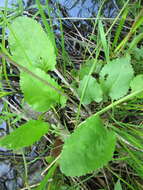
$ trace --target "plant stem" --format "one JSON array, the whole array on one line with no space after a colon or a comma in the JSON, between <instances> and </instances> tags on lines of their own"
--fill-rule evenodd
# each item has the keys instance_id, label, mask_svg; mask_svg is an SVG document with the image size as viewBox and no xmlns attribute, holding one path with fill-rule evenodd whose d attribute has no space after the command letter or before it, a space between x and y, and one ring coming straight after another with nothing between
<instances>
[{"instance_id":1,"label":"plant stem","mask_svg":"<svg viewBox=\"0 0 143 190\"><path fill-rule=\"evenodd\" d=\"M142 92L143 92L143 89L136 91L122 98L121 99L114 102L101 110L94 114L94 116L100 115L106 112L112 108L130 99L134 97Z\"/></svg>"},{"instance_id":2,"label":"plant stem","mask_svg":"<svg viewBox=\"0 0 143 190\"><path fill-rule=\"evenodd\" d=\"M121 99L114 102L104 108L96 113L90 116L89 118L92 117L100 116L101 115L114 107L132 98L143 92L143 89L136 91L122 98ZM80 123L79 126L83 124L83 122L86 122L84 121Z\"/></svg>"},{"instance_id":3,"label":"plant stem","mask_svg":"<svg viewBox=\"0 0 143 190\"><path fill-rule=\"evenodd\" d=\"M26 161L25 156L23 150L22 151L22 155L24 163L25 173L25 183L28 190L31 190L30 186L29 188L28 179L28 170Z\"/></svg>"}]
</instances>

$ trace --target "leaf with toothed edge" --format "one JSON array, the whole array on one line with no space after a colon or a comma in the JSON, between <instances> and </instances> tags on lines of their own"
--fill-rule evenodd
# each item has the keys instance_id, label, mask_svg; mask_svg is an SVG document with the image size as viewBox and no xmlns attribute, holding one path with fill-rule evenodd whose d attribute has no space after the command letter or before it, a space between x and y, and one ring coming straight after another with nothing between
<instances>
[{"instance_id":1,"label":"leaf with toothed edge","mask_svg":"<svg viewBox=\"0 0 143 190\"><path fill-rule=\"evenodd\" d=\"M79 88L78 89L78 93L81 98L82 94L86 81L88 80L87 87L86 87L84 96L82 102L84 104L89 104L94 101L97 102L101 102L103 97L102 98L103 94L102 90L100 86L96 80L96 79L91 76L89 76L85 75L83 79L80 82Z\"/></svg>"},{"instance_id":2,"label":"leaf with toothed edge","mask_svg":"<svg viewBox=\"0 0 143 190\"><path fill-rule=\"evenodd\" d=\"M143 89L143 74L139 74L141 75L138 75L135 77L134 78L131 82L131 84L130 84L132 92L135 92L139 90ZM139 98L143 98L143 92L142 92L138 95L136 96Z\"/></svg>"},{"instance_id":3,"label":"leaf with toothed edge","mask_svg":"<svg viewBox=\"0 0 143 190\"><path fill-rule=\"evenodd\" d=\"M33 76L25 72L21 72L20 75L20 85L21 89L24 94L24 98L27 103L36 111L42 112L46 111L52 107L58 104L60 104L63 106L65 105L66 101L66 97L61 94L55 89L52 88ZM32 72L56 88L60 91L63 92L61 88L54 79L50 77L51 76L45 73L45 72L38 68L31 68L29 69L33 71Z\"/></svg>"},{"instance_id":4,"label":"leaf with toothed edge","mask_svg":"<svg viewBox=\"0 0 143 190\"><path fill-rule=\"evenodd\" d=\"M55 68L56 62L56 56L54 48L54 44L53 46L52 41L47 35L44 31L41 25L35 20L26 16L21 16L14 19L14 20L10 26L10 31L8 39L10 50L14 60L18 63L26 67L28 67L31 62L31 66L40 68L45 71L52 70L56 69Z\"/></svg>"},{"instance_id":5,"label":"leaf with toothed edge","mask_svg":"<svg viewBox=\"0 0 143 190\"><path fill-rule=\"evenodd\" d=\"M100 73L100 83L103 91L105 95L109 95L110 96L112 100L116 100L126 95L129 89L130 83L133 77L134 73L133 69L130 63L130 56L128 56L124 57L118 58L110 62L104 66Z\"/></svg>"},{"instance_id":6,"label":"leaf with toothed edge","mask_svg":"<svg viewBox=\"0 0 143 190\"><path fill-rule=\"evenodd\" d=\"M99 169L106 165L112 159L113 153L115 149L116 138L114 132L111 131L106 129L103 124L99 116L92 116L80 124L78 128L72 133L70 137L66 140L61 154L60 165L61 170L65 175L70 176L81 176Z\"/></svg>"}]
</instances>

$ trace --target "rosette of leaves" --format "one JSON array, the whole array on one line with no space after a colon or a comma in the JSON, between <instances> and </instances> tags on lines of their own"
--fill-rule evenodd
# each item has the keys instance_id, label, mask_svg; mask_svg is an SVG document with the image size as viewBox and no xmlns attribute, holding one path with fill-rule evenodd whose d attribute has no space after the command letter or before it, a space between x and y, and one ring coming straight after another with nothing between
<instances>
[{"instance_id":1,"label":"rosette of leaves","mask_svg":"<svg viewBox=\"0 0 143 190\"><path fill-rule=\"evenodd\" d=\"M84 85L86 85L86 80L88 80L87 84L84 94L84 96L83 100L81 100L83 104L88 104L92 102L92 101L99 102L103 99L103 100L107 100L108 96L109 97L113 100L116 100L126 95L129 89L132 78L133 80L134 72L132 66L130 62L130 56L127 55L127 56L115 59L104 65L99 74L100 76L98 81L94 78L92 76L88 76L89 79L87 79L87 78L86 74L85 76L80 82L78 92L79 92L79 96L82 97L82 92L84 88Z\"/></svg>"}]
</instances>

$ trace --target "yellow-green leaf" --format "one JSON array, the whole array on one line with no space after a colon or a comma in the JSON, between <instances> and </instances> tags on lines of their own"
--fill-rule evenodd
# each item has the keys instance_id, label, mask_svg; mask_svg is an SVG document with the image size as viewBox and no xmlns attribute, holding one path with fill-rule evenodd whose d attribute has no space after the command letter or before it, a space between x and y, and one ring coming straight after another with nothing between
<instances>
[{"instance_id":1,"label":"yellow-green leaf","mask_svg":"<svg viewBox=\"0 0 143 190\"><path fill-rule=\"evenodd\" d=\"M27 103L36 111L38 111L42 112L46 111L52 107L58 104L64 105L66 101L66 97L62 95L57 91L49 86L45 84L37 78L25 72L21 72L20 77L20 85L21 89L24 94L24 98ZM61 89L61 88L54 79L50 77L51 76L45 73L45 72L38 68L35 68L31 69L34 73L35 74L54 87L58 89L61 93L63 92Z\"/></svg>"},{"instance_id":2,"label":"yellow-green leaf","mask_svg":"<svg viewBox=\"0 0 143 190\"><path fill-rule=\"evenodd\" d=\"M101 168L107 164L112 158L115 147L116 139L114 132L107 130L104 126L101 120L98 116L92 116L80 124L79 126L74 132L66 141L63 148L61 156L60 163L61 170L65 175L70 176L79 176L87 174L85 173L90 173Z\"/></svg>"},{"instance_id":3,"label":"yellow-green leaf","mask_svg":"<svg viewBox=\"0 0 143 190\"><path fill-rule=\"evenodd\" d=\"M44 31L40 24L35 20L31 18L25 16L21 16L21 17L16 18L9 27L10 31L8 40L10 49L11 52L15 61L20 64L27 67L30 65L36 67L38 67L46 71L49 70L54 70L56 62L56 57L54 47L51 40Z\"/></svg>"},{"instance_id":4,"label":"yellow-green leaf","mask_svg":"<svg viewBox=\"0 0 143 190\"><path fill-rule=\"evenodd\" d=\"M23 125L16 129L8 135L0 139L0 146L3 147L10 149L18 149L32 145L34 143L40 139L44 134L48 132L49 126L49 124L42 121L36 120L31 120L29 121Z\"/></svg>"}]
</instances>

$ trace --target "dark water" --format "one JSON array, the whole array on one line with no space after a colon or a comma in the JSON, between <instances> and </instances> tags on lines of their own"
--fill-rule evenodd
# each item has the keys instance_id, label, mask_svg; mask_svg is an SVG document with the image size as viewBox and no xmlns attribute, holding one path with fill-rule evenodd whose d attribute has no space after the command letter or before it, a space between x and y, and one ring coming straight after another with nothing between
<instances>
[{"instance_id":1,"label":"dark water","mask_svg":"<svg viewBox=\"0 0 143 190\"><path fill-rule=\"evenodd\" d=\"M99 8L101 5L103 1L101 0L70 0L72 1L66 0L49 0L49 4L53 5L56 8L58 4L62 9L65 9L67 13L67 16L72 17L78 17L83 18L96 16L96 15L98 12ZM104 6L103 13L104 16L107 17L114 17L117 15L117 11L119 8L117 3L116 0L107 0ZM31 5L35 5L35 0L8 0L8 8L13 8L18 6L18 2L22 2L24 8L28 9ZM5 5L6 0L1 0L0 3L0 7L4 7ZM42 5L43 4L46 4L47 1L45 0L41 0Z\"/></svg>"},{"instance_id":2,"label":"dark water","mask_svg":"<svg viewBox=\"0 0 143 190\"><path fill-rule=\"evenodd\" d=\"M76 18L72 20L63 20L63 27L68 31L74 30L73 26L73 22L84 37L85 37L89 34L87 33L92 31L92 27L91 23L86 20L78 20L78 18L89 18L96 17L100 6L103 1L99 0L49 0L49 5L51 9L50 13L53 20L53 25L55 30L54 30L57 35L60 35L60 28L59 22L56 18L60 16L61 18L69 17ZM14 154L15 156L14 158L13 154L14 153L3 148L0 148L0 190L16 190L22 188L24 185L24 169L22 156L18 154ZM39 160L30 165L29 170L29 183L32 184L39 182L41 178L40 174L43 168L43 161ZM111 18L115 17L118 13L118 6L115 0L110 0L105 3L101 12L102 16ZM23 0L22 3L23 8L20 14L29 15L34 14L38 10L35 3L35 0ZM42 144L35 146L30 150L28 150L27 159L32 159L37 157L37 153L42 145L43 147L48 142L42 142ZM15 14L18 7L18 0L8 0L8 7L11 14ZM0 137L5 135L7 131L7 125L5 121L0 120ZM3 10L5 5L6 0L0 0L0 10ZM70 42L66 42L67 50L71 52L70 45L69 47ZM3 106L2 100L0 103L0 113L2 112ZM46 0L41 0L42 4L45 5ZM48 12L45 7L45 11L48 19ZM59 12L60 9L60 14Z\"/></svg>"},{"instance_id":3,"label":"dark water","mask_svg":"<svg viewBox=\"0 0 143 190\"><path fill-rule=\"evenodd\" d=\"M48 20L49 16L48 11L48 8L50 8L50 17L52 18L52 22L57 41L61 36L60 23L58 19L55 19L59 17L62 18L72 18L70 19L62 19L62 21L63 27L65 32L71 32L69 34L73 33L77 33L73 24L75 25L77 29L85 39L91 33L93 29L93 24L94 20L90 21L89 18L94 18L97 16L99 9L103 3L103 0L41 0L41 3L45 6L44 10ZM19 14L22 15L22 14L30 16L36 13L38 9L36 4L36 0L8 0L8 8L12 9L13 15L15 14L17 16L16 14L16 10L18 10L18 6L23 8ZM116 0L105 0L105 2L102 8L101 12L101 16L103 17L114 18L118 14L119 10L118 4L117 4ZM75 51L78 53L75 53L74 49L73 39L72 41L68 40L65 44L66 51L70 54L70 53L80 55L79 51ZM5 5L6 0L0 0L0 7ZM48 1L49 1L49 5L46 9L47 2ZM18 4L17 2L22 2ZM14 12L15 9L15 13Z\"/></svg>"},{"instance_id":4,"label":"dark water","mask_svg":"<svg viewBox=\"0 0 143 190\"><path fill-rule=\"evenodd\" d=\"M8 0L8 6L6 7L10 8L13 8L18 6L18 0ZM0 0L0 7L5 7L6 1L7 0ZM22 6L26 6L28 2L28 0L23 0L22 4L24 5Z\"/></svg>"},{"instance_id":5,"label":"dark water","mask_svg":"<svg viewBox=\"0 0 143 190\"><path fill-rule=\"evenodd\" d=\"M95 17L97 14L100 6L103 1L95 0L75 0L71 1L65 0L58 0L55 2L59 3L60 6L66 9L67 13L69 17L75 17L84 18ZM117 13L117 7L115 3L115 1L111 0L105 4L103 11L103 15L106 17L115 17Z\"/></svg>"}]
</instances>

